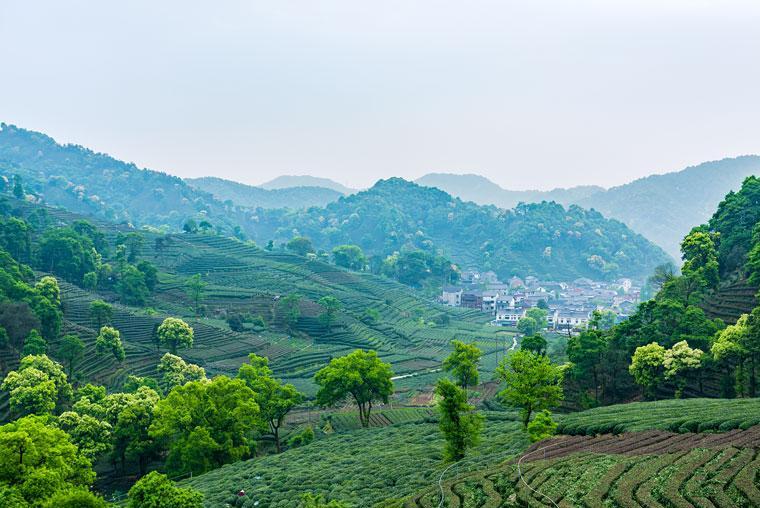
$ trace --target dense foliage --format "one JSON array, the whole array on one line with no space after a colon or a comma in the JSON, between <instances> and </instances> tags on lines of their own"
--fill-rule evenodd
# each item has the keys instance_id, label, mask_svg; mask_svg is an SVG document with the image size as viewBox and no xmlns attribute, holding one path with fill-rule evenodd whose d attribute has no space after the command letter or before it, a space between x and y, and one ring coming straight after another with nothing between
<instances>
[{"instance_id":1,"label":"dense foliage","mask_svg":"<svg viewBox=\"0 0 760 508\"><path fill-rule=\"evenodd\" d=\"M214 177L204 177L200 178L186 179L190 186L211 194L220 201L224 202L229 206L233 206L229 203L255 209L288 208L293 209L308 208L314 206L323 206L338 199L343 194L334 190L322 187L305 186L291 187L280 189L266 189Z\"/></svg>"}]
</instances>

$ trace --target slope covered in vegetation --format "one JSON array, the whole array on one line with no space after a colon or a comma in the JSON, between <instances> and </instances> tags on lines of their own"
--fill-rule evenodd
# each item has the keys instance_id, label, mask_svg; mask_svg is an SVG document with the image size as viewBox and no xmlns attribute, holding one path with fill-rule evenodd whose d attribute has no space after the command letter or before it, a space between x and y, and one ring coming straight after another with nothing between
<instances>
[{"instance_id":1,"label":"slope covered in vegetation","mask_svg":"<svg viewBox=\"0 0 760 508\"><path fill-rule=\"evenodd\" d=\"M545 279L566 279L584 276L595 278L613 278L618 276L645 277L655 266L669 259L664 252L619 222L605 219L601 214L573 206L567 209L555 203L544 203L521 205L510 211L464 202L438 189L423 187L401 179L395 178L379 182L369 190L343 198L321 209L313 209L297 212L270 210L257 214L256 241L272 239L286 241L295 233L311 239L317 247L325 248L346 243L356 244L369 253L383 257L404 249L417 249L441 253L458 263L493 270L504 279L515 274L532 274Z\"/></svg>"}]
</instances>

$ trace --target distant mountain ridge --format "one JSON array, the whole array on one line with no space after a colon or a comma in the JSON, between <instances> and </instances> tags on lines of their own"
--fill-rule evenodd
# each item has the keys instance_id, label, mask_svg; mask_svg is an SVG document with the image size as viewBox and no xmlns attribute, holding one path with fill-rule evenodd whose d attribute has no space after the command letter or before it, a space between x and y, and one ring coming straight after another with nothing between
<instances>
[{"instance_id":1,"label":"distant mountain ridge","mask_svg":"<svg viewBox=\"0 0 760 508\"><path fill-rule=\"evenodd\" d=\"M604 190L604 188L597 186L580 186L569 188L557 188L549 191L531 190L509 190L502 187L485 177L475 174L429 173L415 180L418 184L441 189L466 201L472 201L479 204L493 205L507 209L513 208L520 202L528 203L546 201L554 201L564 205L568 205Z\"/></svg>"},{"instance_id":2,"label":"distant mountain ridge","mask_svg":"<svg viewBox=\"0 0 760 508\"><path fill-rule=\"evenodd\" d=\"M357 192L357 189L350 188L342 184L331 179L306 175L282 175L258 186L264 189L271 190L298 187L320 187L334 190L344 195L348 195Z\"/></svg>"},{"instance_id":3,"label":"distant mountain ridge","mask_svg":"<svg viewBox=\"0 0 760 508\"><path fill-rule=\"evenodd\" d=\"M703 163L679 171L645 177L626 184L607 189L595 186L582 186L564 189L560 188L549 191L515 191L505 189L481 175L463 174L430 173L416 180L419 184L436 187L462 199L484 205L493 205L508 209L513 208L519 202L555 201L566 206L576 204L587 209L593 208L609 218L620 220L632 229L657 244L676 259L680 259L680 242L694 224L700 224L706 221L723 198L728 192L739 189L743 180L748 176L760 174L760 155L748 155Z\"/></svg>"},{"instance_id":4,"label":"distant mountain ridge","mask_svg":"<svg viewBox=\"0 0 760 508\"><path fill-rule=\"evenodd\" d=\"M252 208L288 208L293 209L308 208L314 206L324 206L340 198L343 194L335 190L324 187L294 187L266 189L216 177L202 177L185 179L191 186L211 194L217 199L224 201L230 200L236 205Z\"/></svg>"}]
</instances>

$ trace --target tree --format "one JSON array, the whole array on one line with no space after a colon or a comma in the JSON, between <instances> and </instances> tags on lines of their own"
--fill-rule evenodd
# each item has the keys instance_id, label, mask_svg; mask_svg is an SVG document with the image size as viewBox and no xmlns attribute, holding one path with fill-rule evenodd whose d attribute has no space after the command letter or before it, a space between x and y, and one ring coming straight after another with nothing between
<instances>
[{"instance_id":1,"label":"tree","mask_svg":"<svg viewBox=\"0 0 760 508\"><path fill-rule=\"evenodd\" d=\"M546 310L548 314L549 309L549 306L545 299L539 299L536 305L537 308L545 310Z\"/></svg>"},{"instance_id":2,"label":"tree","mask_svg":"<svg viewBox=\"0 0 760 508\"><path fill-rule=\"evenodd\" d=\"M102 454L108 451L111 447L111 425L107 422L86 414L82 414L72 411L67 411L59 415L57 425L70 436L71 440L77 447L80 453L89 459L93 461Z\"/></svg>"},{"instance_id":3,"label":"tree","mask_svg":"<svg viewBox=\"0 0 760 508\"><path fill-rule=\"evenodd\" d=\"M451 342L454 351L443 361L443 369L453 375L457 384L466 391L469 387L476 386L479 380L478 367L481 358L482 352L478 347L473 344L467 344L461 341L455 340Z\"/></svg>"},{"instance_id":4,"label":"tree","mask_svg":"<svg viewBox=\"0 0 760 508\"><path fill-rule=\"evenodd\" d=\"M342 306L340 301L336 298L332 296L324 296L318 300L318 304L325 310L319 317L320 321L326 328L329 334L331 330L332 325L335 320L337 314L340 310Z\"/></svg>"},{"instance_id":5,"label":"tree","mask_svg":"<svg viewBox=\"0 0 760 508\"><path fill-rule=\"evenodd\" d=\"M203 494L191 488L181 488L176 486L166 475L153 471L135 483L128 493L128 508L203 508Z\"/></svg>"},{"instance_id":6,"label":"tree","mask_svg":"<svg viewBox=\"0 0 760 508\"><path fill-rule=\"evenodd\" d=\"M519 319L517 326L518 331L519 331L524 335L534 335L540 330L538 325L534 318L528 317L524 317Z\"/></svg>"},{"instance_id":7,"label":"tree","mask_svg":"<svg viewBox=\"0 0 760 508\"><path fill-rule=\"evenodd\" d=\"M25 195L25 192L23 188L22 181L21 177L18 175L14 175L13 182L13 187L12 192L15 198L20 199L24 199Z\"/></svg>"},{"instance_id":8,"label":"tree","mask_svg":"<svg viewBox=\"0 0 760 508\"><path fill-rule=\"evenodd\" d=\"M719 281L719 270L718 253L716 247L716 243L717 235L701 228L694 228L684 239L681 244L681 249L683 256L684 263L682 267L682 273L687 276L690 275L696 275L699 279L704 281L705 286L711 288L716 286Z\"/></svg>"},{"instance_id":9,"label":"tree","mask_svg":"<svg viewBox=\"0 0 760 508\"><path fill-rule=\"evenodd\" d=\"M539 334L534 335L526 336L521 340L520 345L520 349L530 351L538 355L546 355L547 351L547 341L543 336Z\"/></svg>"},{"instance_id":10,"label":"tree","mask_svg":"<svg viewBox=\"0 0 760 508\"><path fill-rule=\"evenodd\" d=\"M323 406L330 406L343 401L348 398L352 398L359 408L359 418L363 427L368 427L373 402L380 401L387 403L388 399L393 392L392 373L391 366L381 361L375 351L367 351L357 350L347 355L331 360L328 365L316 373L315 380L319 388L317 395L317 403Z\"/></svg>"},{"instance_id":11,"label":"tree","mask_svg":"<svg viewBox=\"0 0 760 508\"><path fill-rule=\"evenodd\" d=\"M84 274L95 270L95 250L92 241L71 228L52 228L44 233L39 243L39 264L44 270L61 276L68 280L78 283L82 281Z\"/></svg>"},{"instance_id":12,"label":"tree","mask_svg":"<svg viewBox=\"0 0 760 508\"><path fill-rule=\"evenodd\" d=\"M24 342L23 352L23 356L34 355L43 355L47 353L48 346L47 342L38 331L33 329L30 332Z\"/></svg>"},{"instance_id":13,"label":"tree","mask_svg":"<svg viewBox=\"0 0 760 508\"><path fill-rule=\"evenodd\" d=\"M83 487L78 487L67 490L62 490L55 493L44 505L45 508L108 508L109 504L101 497L91 492L87 489Z\"/></svg>"},{"instance_id":14,"label":"tree","mask_svg":"<svg viewBox=\"0 0 760 508\"><path fill-rule=\"evenodd\" d=\"M90 461L80 453L65 432L47 423L47 418L38 416L26 416L0 427L0 487L9 488L25 500L24 506L39 506L60 491L66 491L75 487L88 487L96 479Z\"/></svg>"},{"instance_id":15,"label":"tree","mask_svg":"<svg viewBox=\"0 0 760 508\"><path fill-rule=\"evenodd\" d=\"M10 217L4 222L0 221L0 245L12 255L16 261L29 263L31 256L31 227L24 221L15 217Z\"/></svg>"},{"instance_id":16,"label":"tree","mask_svg":"<svg viewBox=\"0 0 760 508\"><path fill-rule=\"evenodd\" d=\"M304 237L295 237L286 244L286 248L291 251L301 256L305 256L310 253L314 253L314 248L311 242L308 238Z\"/></svg>"},{"instance_id":17,"label":"tree","mask_svg":"<svg viewBox=\"0 0 760 508\"><path fill-rule=\"evenodd\" d=\"M199 224L198 226L201 232L206 233L207 233L213 229L213 227L211 223L205 220L202 220Z\"/></svg>"},{"instance_id":18,"label":"tree","mask_svg":"<svg viewBox=\"0 0 760 508\"><path fill-rule=\"evenodd\" d=\"M523 426L526 430L532 414L536 411L541 411L553 407L563 399L562 384L563 373L561 368L552 364L548 357L527 351L520 350L513 353L501 362L496 371L497 377L506 384L506 388L499 393L499 398L507 404L521 408Z\"/></svg>"},{"instance_id":19,"label":"tree","mask_svg":"<svg viewBox=\"0 0 760 508\"><path fill-rule=\"evenodd\" d=\"M146 283L145 276L135 265L125 264L120 271L119 278L116 289L125 304L139 306L144 306L149 298L150 292Z\"/></svg>"},{"instance_id":20,"label":"tree","mask_svg":"<svg viewBox=\"0 0 760 508\"><path fill-rule=\"evenodd\" d=\"M123 362L125 358L125 353L120 336L120 332L114 328L108 326L104 326L100 330L99 334L96 339L96 349L99 354L112 354L115 359L119 362Z\"/></svg>"},{"instance_id":21,"label":"tree","mask_svg":"<svg viewBox=\"0 0 760 508\"><path fill-rule=\"evenodd\" d=\"M280 299L277 303L277 314L289 329L293 329L296 325L300 316L300 302L301 298L300 295L292 294Z\"/></svg>"},{"instance_id":22,"label":"tree","mask_svg":"<svg viewBox=\"0 0 760 508\"><path fill-rule=\"evenodd\" d=\"M162 384L167 392L176 386L180 386L191 381L199 381L206 380L205 370L197 365L185 362L181 357L169 353L165 353L162 357L158 366L158 370L162 375Z\"/></svg>"},{"instance_id":23,"label":"tree","mask_svg":"<svg viewBox=\"0 0 760 508\"><path fill-rule=\"evenodd\" d=\"M614 326L617 320L617 315L614 311L608 310L593 310L591 318L589 322L589 328L597 330L609 330Z\"/></svg>"},{"instance_id":24,"label":"tree","mask_svg":"<svg viewBox=\"0 0 760 508\"><path fill-rule=\"evenodd\" d=\"M175 355L179 347L187 348L191 348L193 344L194 334L193 329L181 319L169 317L164 320L157 330L157 334L160 344L169 348L170 352Z\"/></svg>"},{"instance_id":25,"label":"tree","mask_svg":"<svg viewBox=\"0 0 760 508\"><path fill-rule=\"evenodd\" d=\"M72 389L61 366L44 355L31 355L21 359L18 369L8 373L0 388L10 392L10 405L13 412L20 415L33 414L42 415L52 413L56 408L60 408L69 401L72 395Z\"/></svg>"},{"instance_id":26,"label":"tree","mask_svg":"<svg viewBox=\"0 0 760 508\"><path fill-rule=\"evenodd\" d=\"M103 326L110 325L113 317L113 306L102 300L96 299L91 302L89 308L89 315L94 324L96 329L100 330Z\"/></svg>"},{"instance_id":27,"label":"tree","mask_svg":"<svg viewBox=\"0 0 760 508\"><path fill-rule=\"evenodd\" d=\"M528 434L531 442L536 442L550 437L554 435L558 426L556 422L552 419L551 412L547 410L542 411L537 413L533 421L530 422L527 427Z\"/></svg>"},{"instance_id":28,"label":"tree","mask_svg":"<svg viewBox=\"0 0 760 508\"><path fill-rule=\"evenodd\" d=\"M291 384L284 384L273 378L271 370L268 365L268 359L251 353L249 357L249 363L241 365L238 372L238 378L244 380L247 386L256 394L255 399L260 409L262 419L265 423L268 431L274 437L277 453L281 453L281 445L279 431L286 415L296 406L304 400L304 396Z\"/></svg>"},{"instance_id":29,"label":"tree","mask_svg":"<svg viewBox=\"0 0 760 508\"><path fill-rule=\"evenodd\" d=\"M340 245L332 249L333 258L336 265L352 270L358 271L363 270L367 262L367 260L361 248L356 245Z\"/></svg>"},{"instance_id":30,"label":"tree","mask_svg":"<svg viewBox=\"0 0 760 508\"><path fill-rule=\"evenodd\" d=\"M756 307L749 315L747 321L746 333L742 337L741 344L746 352L749 365L748 367L749 373L749 396L754 398L757 394L757 365L760 361L760 307Z\"/></svg>"},{"instance_id":31,"label":"tree","mask_svg":"<svg viewBox=\"0 0 760 508\"><path fill-rule=\"evenodd\" d=\"M688 342L684 340L679 342L674 345L664 353L663 365L665 374L665 379L674 380L676 385L675 398L681 398L684 389L686 385L689 372L699 369L702 365L701 361L703 355L703 351L699 349L693 349L689 347Z\"/></svg>"},{"instance_id":32,"label":"tree","mask_svg":"<svg viewBox=\"0 0 760 508\"><path fill-rule=\"evenodd\" d=\"M158 449L157 443L149 433L149 429L154 419L155 408L160 398L157 392L150 388L143 386L133 393L115 393L107 396L100 404L90 405L96 411L102 411L112 428L113 444L113 457L120 462L122 471L124 471L127 459L136 460L141 475L146 474L148 464L151 458L155 456ZM77 402L74 409L79 410Z\"/></svg>"},{"instance_id":33,"label":"tree","mask_svg":"<svg viewBox=\"0 0 760 508\"><path fill-rule=\"evenodd\" d=\"M599 390L602 383L603 361L604 354L608 351L608 339L603 333L596 329L582 331L578 336L572 336L568 341L566 350L571 366L571 374L586 390L589 384L593 386L595 403L599 404Z\"/></svg>"},{"instance_id":34,"label":"tree","mask_svg":"<svg viewBox=\"0 0 760 508\"><path fill-rule=\"evenodd\" d=\"M458 461L465 457L466 449L477 444L483 423L483 416L472 412L475 406L468 405L466 391L445 378L439 380L436 386L435 393L439 396L438 409L440 416L439 426L446 441L444 456L447 461Z\"/></svg>"},{"instance_id":35,"label":"tree","mask_svg":"<svg viewBox=\"0 0 760 508\"><path fill-rule=\"evenodd\" d=\"M742 379L742 366L747 353L743 345L745 335L747 334L747 322L749 318L749 314L743 314L734 325L729 326L720 332L711 347L711 352L715 361L719 362L725 369L723 388L723 395L727 397L731 397L735 395L736 389L738 386L739 396L744 394ZM733 383L729 382L733 379Z\"/></svg>"},{"instance_id":36,"label":"tree","mask_svg":"<svg viewBox=\"0 0 760 508\"><path fill-rule=\"evenodd\" d=\"M40 295L48 299L54 306L61 306L60 291L57 279L51 276L44 276L35 284L35 288Z\"/></svg>"},{"instance_id":37,"label":"tree","mask_svg":"<svg viewBox=\"0 0 760 508\"><path fill-rule=\"evenodd\" d=\"M200 312L200 305L203 299L204 290L206 286L206 282L203 282L200 274L195 274L187 279L186 283L187 293L193 304L194 312L197 317Z\"/></svg>"},{"instance_id":38,"label":"tree","mask_svg":"<svg viewBox=\"0 0 760 508\"><path fill-rule=\"evenodd\" d=\"M158 271L155 265L145 260L140 260L136 265L137 270L142 273L144 282L147 288L150 292L154 291L158 283Z\"/></svg>"},{"instance_id":39,"label":"tree","mask_svg":"<svg viewBox=\"0 0 760 508\"><path fill-rule=\"evenodd\" d=\"M225 376L218 376L210 381L195 381L173 388L169 394L156 404L154 420L150 427L149 434L168 449L166 464L167 470L173 474L193 473L199 474L227 463L247 458L252 450L253 442L250 436L260 425L260 412L253 392L241 379L231 379Z\"/></svg>"},{"instance_id":40,"label":"tree","mask_svg":"<svg viewBox=\"0 0 760 508\"><path fill-rule=\"evenodd\" d=\"M664 368L663 364L665 356L665 348L654 342L648 344L648 345L637 347L633 355L629 369L630 374L634 377L635 382L642 387L647 398L655 398L657 388L662 381L664 373Z\"/></svg>"},{"instance_id":41,"label":"tree","mask_svg":"<svg viewBox=\"0 0 760 508\"><path fill-rule=\"evenodd\" d=\"M191 218L184 223L183 227L183 231L186 233L197 233L198 231L198 227L196 221Z\"/></svg>"},{"instance_id":42,"label":"tree","mask_svg":"<svg viewBox=\"0 0 760 508\"><path fill-rule=\"evenodd\" d=\"M526 317L531 318L535 321L538 330L544 330L548 325L548 314L547 310L537 307L527 309L526 313Z\"/></svg>"},{"instance_id":43,"label":"tree","mask_svg":"<svg viewBox=\"0 0 760 508\"><path fill-rule=\"evenodd\" d=\"M82 359L85 348L85 344L77 335L67 334L62 338L58 347L57 355L67 364L67 374L69 378L72 378L75 365Z\"/></svg>"}]
</instances>

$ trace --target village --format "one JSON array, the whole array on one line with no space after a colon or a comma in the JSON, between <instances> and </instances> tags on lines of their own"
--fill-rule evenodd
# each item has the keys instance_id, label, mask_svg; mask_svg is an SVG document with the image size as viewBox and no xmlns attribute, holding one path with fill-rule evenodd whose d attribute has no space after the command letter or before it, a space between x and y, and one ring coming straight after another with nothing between
<instances>
[{"instance_id":1,"label":"village","mask_svg":"<svg viewBox=\"0 0 760 508\"><path fill-rule=\"evenodd\" d=\"M492 316L491 325L516 327L530 309L539 308L546 310L546 326L551 330L572 332L586 329L594 311L600 311L611 320L618 322L632 314L640 300L641 288L634 285L630 279L624 278L611 282L596 281L586 278L579 278L571 282L543 281L533 276L522 278L514 276L503 283L492 270L482 273L476 270L465 270L461 275L458 286L444 286L439 301L448 306L477 309Z\"/></svg>"}]
</instances>

